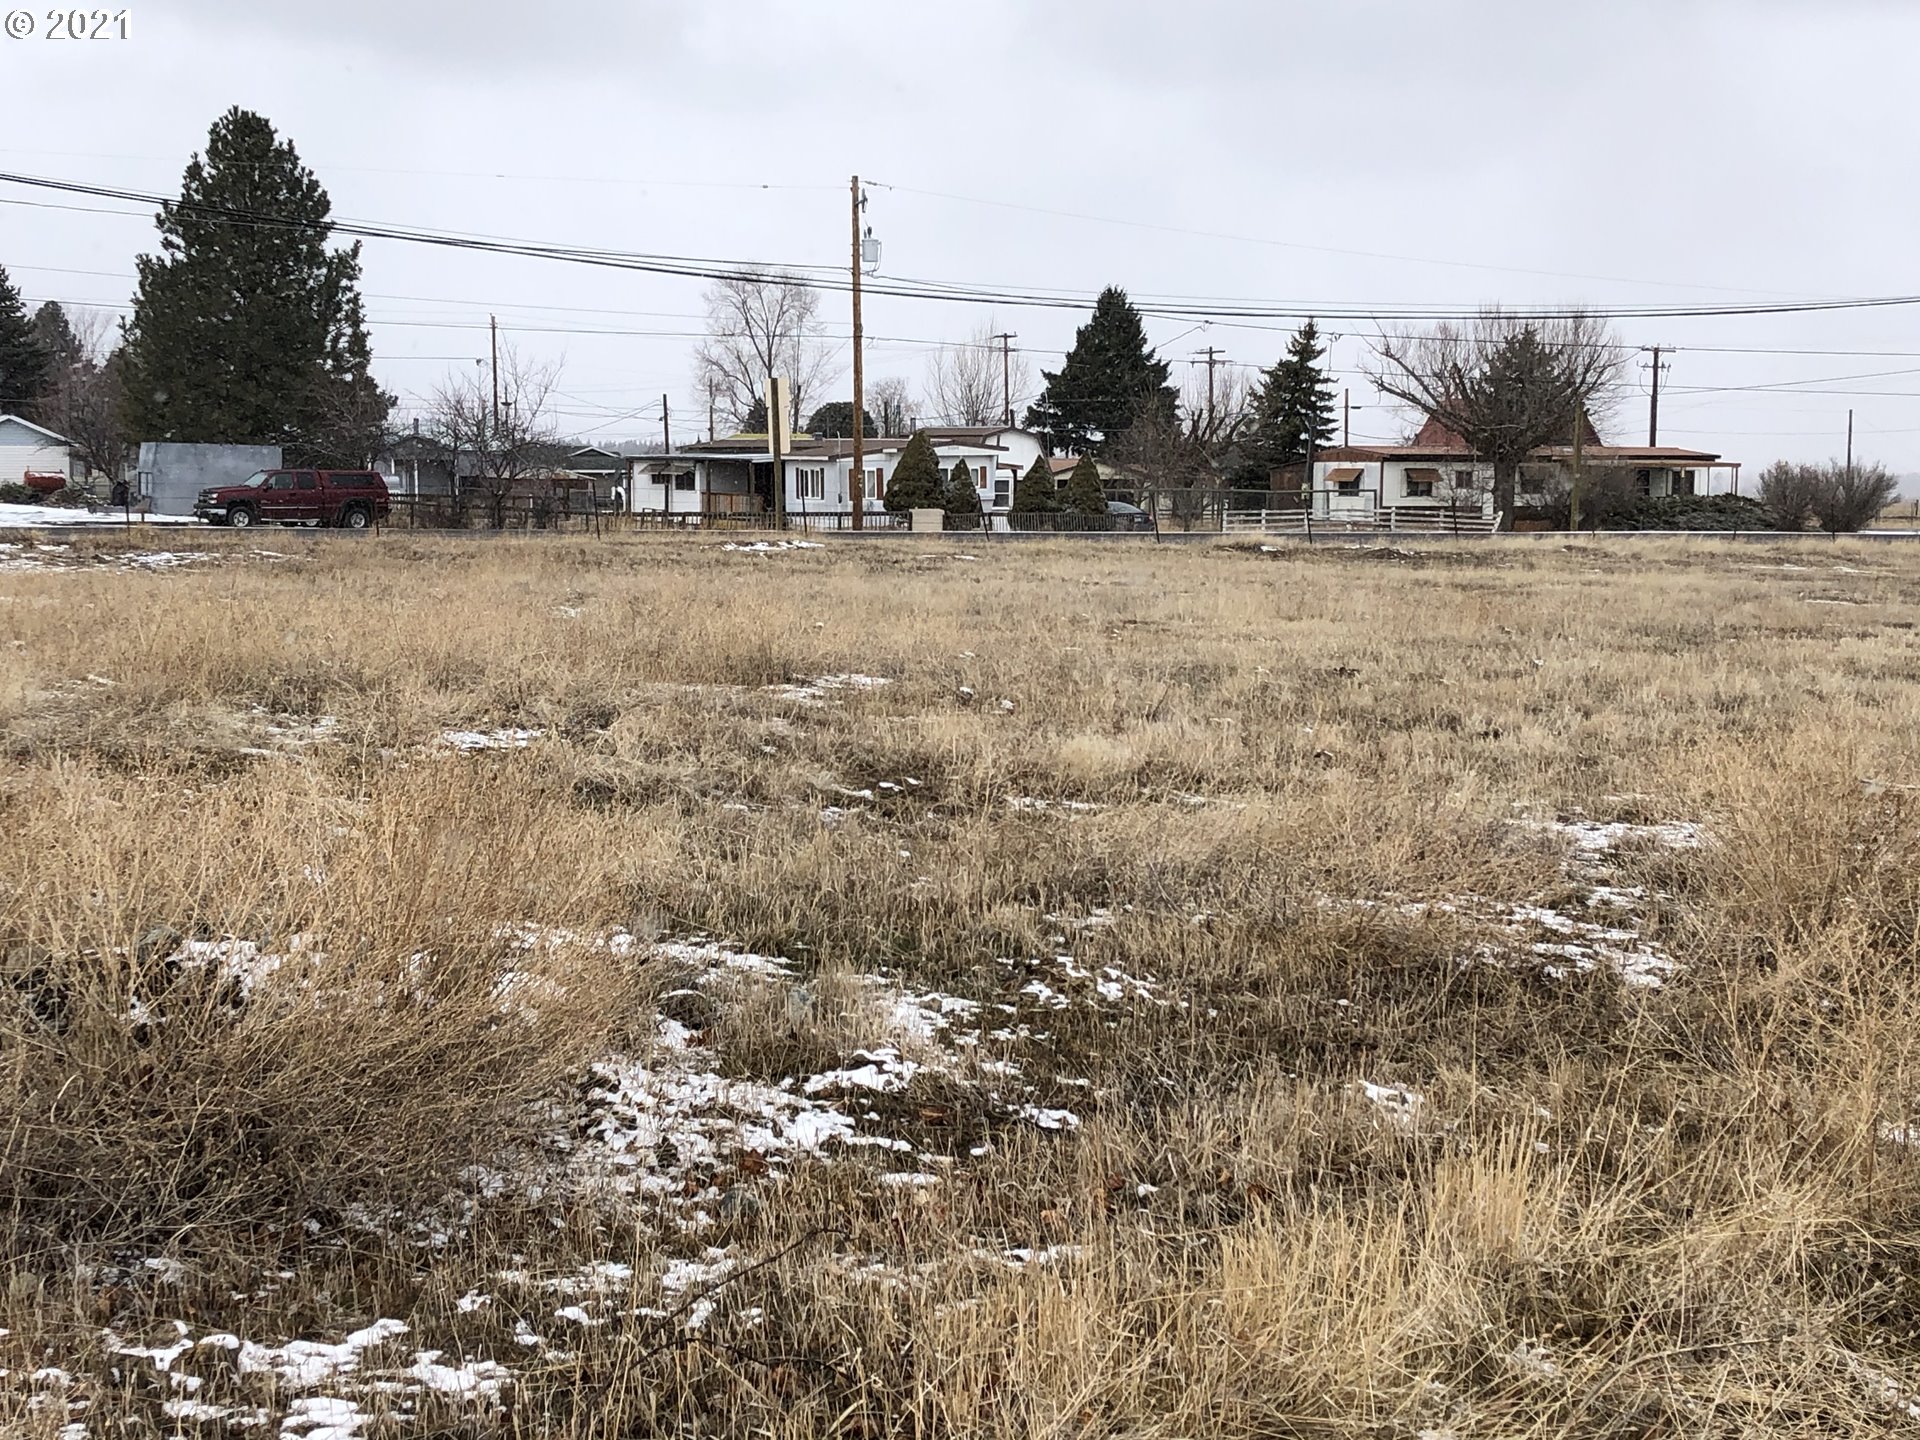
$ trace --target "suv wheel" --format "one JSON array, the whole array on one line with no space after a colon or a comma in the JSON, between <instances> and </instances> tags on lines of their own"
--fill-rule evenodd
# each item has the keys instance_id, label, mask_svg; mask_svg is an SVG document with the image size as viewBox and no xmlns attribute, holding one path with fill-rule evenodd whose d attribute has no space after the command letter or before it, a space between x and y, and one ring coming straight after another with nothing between
<instances>
[{"instance_id":1,"label":"suv wheel","mask_svg":"<svg viewBox=\"0 0 1920 1440\"><path fill-rule=\"evenodd\" d=\"M361 506L351 506L343 513L340 524L350 530L366 530L372 521L367 510Z\"/></svg>"},{"instance_id":2,"label":"suv wheel","mask_svg":"<svg viewBox=\"0 0 1920 1440\"><path fill-rule=\"evenodd\" d=\"M252 510L244 506L236 506L229 510L227 516L227 524L235 528L248 528L257 522Z\"/></svg>"}]
</instances>

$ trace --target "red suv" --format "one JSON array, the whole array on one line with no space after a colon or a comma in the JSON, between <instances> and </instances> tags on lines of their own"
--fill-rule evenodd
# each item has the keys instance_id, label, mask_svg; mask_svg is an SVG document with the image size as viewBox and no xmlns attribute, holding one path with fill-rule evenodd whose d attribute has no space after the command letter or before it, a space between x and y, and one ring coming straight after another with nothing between
<instances>
[{"instance_id":1,"label":"red suv","mask_svg":"<svg viewBox=\"0 0 1920 1440\"><path fill-rule=\"evenodd\" d=\"M360 530L389 515L390 501L385 481L378 473L295 469L259 471L241 484L201 490L195 504L194 515L211 523L241 528L261 523L300 523Z\"/></svg>"}]
</instances>

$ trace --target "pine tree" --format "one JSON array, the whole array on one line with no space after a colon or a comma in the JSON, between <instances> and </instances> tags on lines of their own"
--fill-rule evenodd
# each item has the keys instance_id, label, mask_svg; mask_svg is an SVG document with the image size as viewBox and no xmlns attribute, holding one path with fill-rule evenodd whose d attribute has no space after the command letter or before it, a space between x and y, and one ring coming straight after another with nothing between
<instances>
[{"instance_id":1,"label":"pine tree","mask_svg":"<svg viewBox=\"0 0 1920 1440\"><path fill-rule=\"evenodd\" d=\"M1091 320L1078 330L1075 343L1059 372L1042 372L1047 385L1039 401L1027 411L1026 424L1045 438L1052 452L1105 454L1136 422L1151 414L1172 418L1177 398L1168 383L1169 365L1157 359L1148 345L1141 316L1121 289L1111 286L1100 295Z\"/></svg>"},{"instance_id":2,"label":"pine tree","mask_svg":"<svg viewBox=\"0 0 1920 1440\"><path fill-rule=\"evenodd\" d=\"M0 266L0 413L19 412L31 413L42 398L52 378L53 362L46 345L28 316L21 296L4 269Z\"/></svg>"},{"instance_id":3,"label":"pine tree","mask_svg":"<svg viewBox=\"0 0 1920 1440\"><path fill-rule=\"evenodd\" d=\"M1052 470L1045 456L1037 459L1029 469L1015 484L1009 512L1015 514L1051 514L1059 511L1059 498Z\"/></svg>"},{"instance_id":4,"label":"pine tree","mask_svg":"<svg viewBox=\"0 0 1920 1440\"><path fill-rule=\"evenodd\" d=\"M1253 427L1242 448L1247 460L1238 478L1264 489L1273 470L1305 461L1309 433L1316 451L1330 444L1336 434L1333 387L1321 365L1326 353L1315 322L1310 319L1291 339L1286 356L1266 371L1253 399Z\"/></svg>"},{"instance_id":5,"label":"pine tree","mask_svg":"<svg viewBox=\"0 0 1920 1440\"><path fill-rule=\"evenodd\" d=\"M829 402L818 408L809 420L806 429L814 438L825 439L851 438L853 434L853 407L850 401ZM872 438L879 434L871 413L863 410L863 437Z\"/></svg>"},{"instance_id":6,"label":"pine tree","mask_svg":"<svg viewBox=\"0 0 1920 1440\"><path fill-rule=\"evenodd\" d=\"M945 496L945 487L938 460L926 431L918 431L902 451L887 486L884 504L889 513L904 515L917 508L943 508Z\"/></svg>"},{"instance_id":7,"label":"pine tree","mask_svg":"<svg viewBox=\"0 0 1920 1440\"><path fill-rule=\"evenodd\" d=\"M983 512L972 473L965 460L957 462L948 480L945 493L945 509L948 516L967 517L977 517Z\"/></svg>"},{"instance_id":8,"label":"pine tree","mask_svg":"<svg viewBox=\"0 0 1920 1440\"><path fill-rule=\"evenodd\" d=\"M1085 516L1103 516L1107 515L1106 498L1098 466L1091 456L1083 456L1070 474L1062 499L1062 508L1069 513Z\"/></svg>"},{"instance_id":9,"label":"pine tree","mask_svg":"<svg viewBox=\"0 0 1920 1440\"><path fill-rule=\"evenodd\" d=\"M126 348L128 420L143 438L207 442L281 444L292 458L329 459L337 452L363 449L369 428L381 427L392 402L369 377L370 350L359 292L359 246L329 250L331 201L317 179L264 117L234 107L212 125L204 158L196 154L185 169L180 201L166 205L158 218L162 254L138 259L139 285Z\"/></svg>"},{"instance_id":10,"label":"pine tree","mask_svg":"<svg viewBox=\"0 0 1920 1440\"><path fill-rule=\"evenodd\" d=\"M56 301L47 301L40 305L32 317L32 328L49 358L49 375L54 376L81 363L84 358L81 343L63 307Z\"/></svg>"}]
</instances>

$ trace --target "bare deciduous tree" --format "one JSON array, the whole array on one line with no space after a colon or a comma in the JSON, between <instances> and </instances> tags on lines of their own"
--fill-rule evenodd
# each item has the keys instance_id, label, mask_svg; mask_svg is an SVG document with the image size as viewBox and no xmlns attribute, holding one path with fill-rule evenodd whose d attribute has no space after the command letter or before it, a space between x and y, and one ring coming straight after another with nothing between
<instances>
[{"instance_id":1,"label":"bare deciduous tree","mask_svg":"<svg viewBox=\"0 0 1920 1440\"><path fill-rule=\"evenodd\" d=\"M1374 385L1451 430L1494 468L1494 504L1503 517L1512 518L1519 467L1537 447L1571 441L1575 426L1603 412L1616 398L1624 365L1624 352L1603 319L1577 311L1551 319L1511 317L1495 308L1467 325L1443 323L1425 334L1406 339L1383 336L1374 345L1378 364L1369 372Z\"/></svg>"},{"instance_id":2,"label":"bare deciduous tree","mask_svg":"<svg viewBox=\"0 0 1920 1440\"><path fill-rule=\"evenodd\" d=\"M1015 351L1004 359L992 318L975 329L965 341L940 347L929 361L928 388L930 401L944 423L959 426L988 426L1006 423L1009 393L1016 400L1030 388L1031 370L1024 357Z\"/></svg>"},{"instance_id":3,"label":"bare deciduous tree","mask_svg":"<svg viewBox=\"0 0 1920 1440\"><path fill-rule=\"evenodd\" d=\"M1216 459L1247 432L1252 419L1252 389L1245 372L1230 367L1216 373L1210 385L1203 367L1194 367L1187 380L1180 402L1184 433L1189 442L1198 447L1208 456Z\"/></svg>"},{"instance_id":4,"label":"bare deciduous tree","mask_svg":"<svg viewBox=\"0 0 1920 1440\"><path fill-rule=\"evenodd\" d=\"M1191 423L1155 406L1114 442L1112 460L1138 496L1139 502L1152 513L1165 513L1186 530L1221 506L1220 475L1213 458L1191 432Z\"/></svg>"},{"instance_id":5,"label":"bare deciduous tree","mask_svg":"<svg viewBox=\"0 0 1920 1440\"><path fill-rule=\"evenodd\" d=\"M868 413L874 420L880 435L891 437L907 435L914 424L914 397L907 381L900 378L884 378L867 387L865 396Z\"/></svg>"},{"instance_id":6,"label":"bare deciduous tree","mask_svg":"<svg viewBox=\"0 0 1920 1440\"><path fill-rule=\"evenodd\" d=\"M735 425L744 425L757 402L764 402L768 378L781 374L790 380L795 426L834 373L830 351L822 340L818 292L801 277L782 271L766 271L718 279L705 291L708 335L695 352L696 383Z\"/></svg>"},{"instance_id":7,"label":"bare deciduous tree","mask_svg":"<svg viewBox=\"0 0 1920 1440\"><path fill-rule=\"evenodd\" d=\"M504 527L507 498L516 483L544 474L554 465L560 442L548 413L559 376L558 367L527 362L511 347L501 352L498 404L496 408L491 376L478 366L471 373L455 371L434 393L425 418L427 431L450 450L455 468L456 512L463 504L459 481L463 473L471 477L489 505L489 522L495 529Z\"/></svg>"},{"instance_id":8,"label":"bare deciduous tree","mask_svg":"<svg viewBox=\"0 0 1920 1440\"><path fill-rule=\"evenodd\" d=\"M66 438L87 468L117 481L123 479L133 456L122 414L122 371L111 320L104 312L77 305L66 312L67 330L71 342L66 354L56 356L48 387L34 407L35 419Z\"/></svg>"}]
</instances>

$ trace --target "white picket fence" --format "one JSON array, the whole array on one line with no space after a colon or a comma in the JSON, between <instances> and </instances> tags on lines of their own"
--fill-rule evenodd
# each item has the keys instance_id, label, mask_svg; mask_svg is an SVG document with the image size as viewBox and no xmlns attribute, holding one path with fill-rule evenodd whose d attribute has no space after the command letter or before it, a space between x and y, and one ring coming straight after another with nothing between
<instances>
[{"instance_id":1,"label":"white picket fence","mask_svg":"<svg viewBox=\"0 0 1920 1440\"><path fill-rule=\"evenodd\" d=\"M1366 509L1344 509L1332 515L1313 515L1305 509L1292 509L1228 512L1223 527L1228 533L1293 535L1349 533L1394 533L1436 535L1490 535L1499 529L1500 517L1455 512L1427 507L1392 506Z\"/></svg>"}]
</instances>

